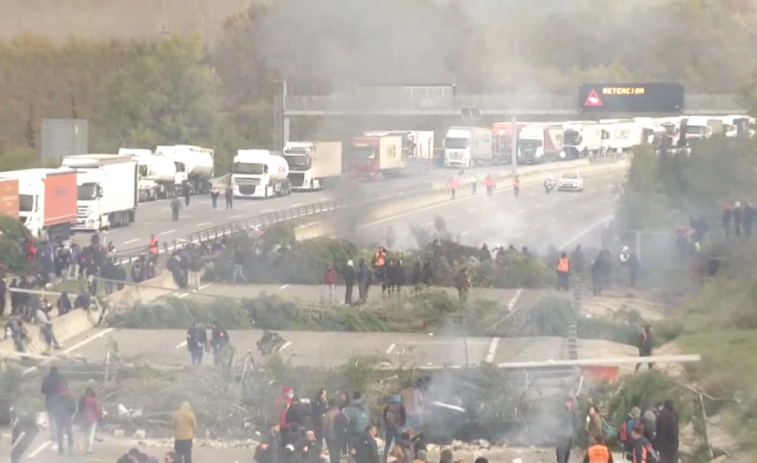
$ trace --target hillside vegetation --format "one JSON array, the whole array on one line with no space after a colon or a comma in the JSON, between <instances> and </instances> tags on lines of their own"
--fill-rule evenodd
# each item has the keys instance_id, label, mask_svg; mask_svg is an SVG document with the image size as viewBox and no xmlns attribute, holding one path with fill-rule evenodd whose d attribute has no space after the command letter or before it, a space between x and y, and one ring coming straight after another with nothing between
<instances>
[{"instance_id":1,"label":"hillside vegetation","mask_svg":"<svg viewBox=\"0 0 757 463\"><path fill-rule=\"evenodd\" d=\"M682 81L690 92L739 93L755 102L754 72L757 67L757 15L754 1L672 0L627 2L590 0L542 1L539 7L521 2L444 2L424 0L408 4L399 0L286 0L269 7L258 5L226 21L220 39L210 47L200 35L167 36L156 34L142 41L75 39L61 45L42 37L24 36L0 43L0 87L4 91L0 112L0 170L38 165L41 118L81 117L90 120L90 151L111 152L122 146L150 147L159 144L187 143L212 145L218 152L218 171L228 169L229 154L241 146L271 146L272 138L271 104L283 78L293 93L326 93L355 85L456 83L462 92L553 93L573 94L579 81ZM301 136L318 136L318 124L310 124Z\"/></svg>"}]
</instances>

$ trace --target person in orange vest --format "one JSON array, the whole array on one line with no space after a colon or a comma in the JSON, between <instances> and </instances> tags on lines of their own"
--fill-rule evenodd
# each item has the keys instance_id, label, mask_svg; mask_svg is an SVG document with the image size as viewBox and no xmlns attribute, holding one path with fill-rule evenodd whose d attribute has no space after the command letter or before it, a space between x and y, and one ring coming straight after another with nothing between
<instances>
[{"instance_id":1,"label":"person in orange vest","mask_svg":"<svg viewBox=\"0 0 757 463\"><path fill-rule=\"evenodd\" d=\"M512 181L514 196L517 198L519 194L519 189L520 181L518 175L515 175Z\"/></svg>"},{"instance_id":2,"label":"person in orange vest","mask_svg":"<svg viewBox=\"0 0 757 463\"><path fill-rule=\"evenodd\" d=\"M159 254L159 243L157 239L154 234L151 234L148 247L149 249L150 258L152 259L156 259L158 254Z\"/></svg>"},{"instance_id":3,"label":"person in orange vest","mask_svg":"<svg viewBox=\"0 0 757 463\"><path fill-rule=\"evenodd\" d=\"M387 257L385 249L382 247L378 247L374 255L373 260L373 265L376 272L377 279L382 282L382 286L386 279L386 274L385 270L386 258Z\"/></svg>"},{"instance_id":4,"label":"person in orange vest","mask_svg":"<svg viewBox=\"0 0 757 463\"><path fill-rule=\"evenodd\" d=\"M612 455L610 451L604 442L604 438L601 436L596 436L594 445L588 448L584 458L583 463L614 463Z\"/></svg>"},{"instance_id":5,"label":"person in orange vest","mask_svg":"<svg viewBox=\"0 0 757 463\"><path fill-rule=\"evenodd\" d=\"M487 192L487 193L490 197L493 193L495 186L495 184L493 178L490 173L488 174L485 179L485 184Z\"/></svg>"},{"instance_id":6,"label":"person in orange vest","mask_svg":"<svg viewBox=\"0 0 757 463\"><path fill-rule=\"evenodd\" d=\"M457 176L451 176L449 180L449 184L451 192L451 199L455 199L456 193L457 188L458 190L458 180Z\"/></svg>"},{"instance_id":7,"label":"person in orange vest","mask_svg":"<svg viewBox=\"0 0 757 463\"><path fill-rule=\"evenodd\" d=\"M558 291L561 289L569 290L569 282L570 262L565 252L563 252L558 260L557 266L557 270L558 280L557 287Z\"/></svg>"}]
</instances>

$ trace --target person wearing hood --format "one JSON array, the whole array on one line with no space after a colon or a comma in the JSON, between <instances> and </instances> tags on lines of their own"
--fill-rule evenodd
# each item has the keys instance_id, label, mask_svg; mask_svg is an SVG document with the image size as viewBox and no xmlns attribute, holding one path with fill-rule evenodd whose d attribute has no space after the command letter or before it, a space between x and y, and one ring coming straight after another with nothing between
<instances>
[{"instance_id":1,"label":"person wearing hood","mask_svg":"<svg viewBox=\"0 0 757 463\"><path fill-rule=\"evenodd\" d=\"M51 367L48 374L44 379L41 386L41 392L45 397L45 405L48 415L50 424L51 438L54 442L57 438L57 428L53 419L53 404L55 396L57 396L60 390L67 389L67 383L64 377L58 371L57 367Z\"/></svg>"},{"instance_id":2,"label":"person wearing hood","mask_svg":"<svg viewBox=\"0 0 757 463\"><path fill-rule=\"evenodd\" d=\"M348 260L344 268L343 272L343 276L345 283L346 288L345 293L345 305L352 305L352 296L355 283L357 279L357 273L354 267L354 264L352 260Z\"/></svg>"},{"instance_id":3,"label":"person wearing hood","mask_svg":"<svg viewBox=\"0 0 757 463\"><path fill-rule=\"evenodd\" d=\"M384 455L387 455L393 443L398 444L399 439L406 422L406 412L405 408L401 403L400 395L395 395L390 398L389 404L384 407L383 414L383 419L385 426L385 440Z\"/></svg>"},{"instance_id":4,"label":"person wearing hood","mask_svg":"<svg viewBox=\"0 0 757 463\"><path fill-rule=\"evenodd\" d=\"M678 463L679 433L679 424L677 415L674 411L672 400L665 400L662 409L657 416L656 421L656 434L654 444L656 450L660 453L661 463Z\"/></svg>"},{"instance_id":5,"label":"person wearing hood","mask_svg":"<svg viewBox=\"0 0 757 463\"><path fill-rule=\"evenodd\" d=\"M632 461L634 445L631 435L632 430L640 423L641 413L640 409L637 407L633 407L628 414L621 426L618 434L618 438L624 449L624 455L627 460Z\"/></svg>"},{"instance_id":6,"label":"person wearing hood","mask_svg":"<svg viewBox=\"0 0 757 463\"><path fill-rule=\"evenodd\" d=\"M352 453L356 463L379 463L379 457L377 443L375 438L377 434L376 426L366 425L361 432L355 438Z\"/></svg>"},{"instance_id":7,"label":"person wearing hood","mask_svg":"<svg viewBox=\"0 0 757 463\"><path fill-rule=\"evenodd\" d=\"M349 418L348 433L348 439L350 442L358 438L366 432L366 428L369 424L371 420L370 413L367 407L364 403L359 392L353 392L351 396L349 405L344 410L345 415Z\"/></svg>"},{"instance_id":8,"label":"person wearing hood","mask_svg":"<svg viewBox=\"0 0 757 463\"><path fill-rule=\"evenodd\" d=\"M64 290L59 297L56 302L56 307L58 311L58 316L62 316L68 313L72 310L72 305L68 294Z\"/></svg>"},{"instance_id":9,"label":"person wearing hood","mask_svg":"<svg viewBox=\"0 0 757 463\"><path fill-rule=\"evenodd\" d=\"M306 428L306 424L310 421L308 419L310 410L307 404L302 401L299 396L295 394L287 411L286 421L288 422L291 427L290 441L287 443L296 443L301 436L301 432Z\"/></svg>"},{"instance_id":10,"label":"person wearing hood","mask_svg":"<svg viewBox=\"0 0 757 463\"><path fill-rule=\"evenodd\" d=\"M657 415L656 410L660 407L656 406L645 411L642 416L640 420L640 426L642 430L643 437L647 439L650 442L655 442L656 438L656 425Z\"/></svg>"},{"instance_id":11,"label":"person wearing hood","mask_svg":"<svg viewBox=\"0 0 757 463\"><path fill-rule=\"evenodd\" d=\"M185 401L181 403L180 407L174 414L172 420L172 426L174 434L174 450L176 451L178 463L192 463L192 449L193 441L196 431L196 418L190 407L189 402Z\"/></svg>"}]
</instances>

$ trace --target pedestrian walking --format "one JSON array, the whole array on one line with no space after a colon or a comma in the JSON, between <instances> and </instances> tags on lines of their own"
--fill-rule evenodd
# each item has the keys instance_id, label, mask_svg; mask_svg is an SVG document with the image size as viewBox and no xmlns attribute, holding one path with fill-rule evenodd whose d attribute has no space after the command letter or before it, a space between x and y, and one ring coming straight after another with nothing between
<instances>
[{"instance_id":1,"label":"pedestrian walking","mask_svg":"<svg viewBox=\"0 0 757 463\"><path fill-rule=\"evenodd\" d=\"M652 330L651 325L646 325L643 330L641 334L639 343L638 348L640 357L648 357L652 355ZM635 368L635 372L638 372L641 366L641 363L638 363ZM654 365L653 363L649 363L647 368L652 369Z\"/></svg>"},{"instance_id":2,"label":"pedestrian walking","mask_svg":"<svg viewBox=\"0 0 757 463\"><path fill-rule=\"evenodd\" d=\"M244 255L242 251L235 248L233 256L233 282L238 283L242 280L245 284L249 283L245 275L243 270L244 264Z\"/></svg>"},{"instance_id":3,"label":"pedestrian walking","mask_svg":"<svg viewBox=\"0 0 757 463\"><path fill-rule=\"evenodd\" d=\"M477 194L477 190L478 178L476 175L477 174L473 174L470 179L471 186L472 190L472 194Z\"/></svg>"},{"instance_id":4,"label":"pedestrian walking","mask_svg":"<svg viewBox=\"0 0 757 463\"><path fill-rule=\"evenodd\" d=\"M359 296L358 304L362 304L367 301L369 282L369 271L367 266L361 257L359 264L357 275L358 288Z\"/></svg>"},{"instance_id":5,"label":"pedestrian walking","mask_svg":"<svg viewBox=\"0 0 757 463\"><path fill-rule=\"evenodd\" d=\"M215 209L217 208L217 204L220 193L218 189L215 185L213 185L210 190L211 201L212 203L212 208Z\"/></svg>"},{"instance_id":6,"label":"pedestrian walking","mask_svg":"<svg viewBox=\"0 0 757 463\"><path fill-rule=\"evenodd\" d=\"M731 227L733 219L733 211L730 204L725 203L722 208L721 221L721 225L723 229L726 239L730 236Z\"/></svg>"},{"instance_id":7,"label":"pedestrian walking","mask_svg":"<svg viewBox=\"0 0 757 463\"><path fill-rule=\"evenodd\" d=\"M352 305L352 297L353 293L354 285L357 279L357 273L352 260L348 260L346 264L343 272L343 276L345 283L346 287L345 294L345 305Z\"/></svg>"},{"instance_id":8,"label":"pedestrian walking","mask_svg":"<svg viewBox=\"0 0 757 463\"><path fill-rule=\"evenodd\" d=\"M185 205L188 207L190 204L191 188L191 184L190 186L189 182L184 182L182 187L184 199L185 199Z\"/></svg>"},{"instance_id":9,"label":"pedestrian walking","mask_svg":"<svg viewBox=\"0 0 757 463\"><path fill-rule=\"evenodd\" d=\"M172 426L174 433L174 448L177 458L177 463L192 463L192 451L193 441L196 430L196 418L190 407L190 403L186 401L181 403L179 410L174 415L172 421Z\"/></svg>"},{"instance_id":10,"label":"pedestrian walking","mask_svg":"<svg viewBox=\"0 0 757 463\"><path fill-rule=\"evenodd\" d=\"M568 397L565 402L558 416L557 438L556 451L556 457L557 463L568 463L572 446L572 439L575 433L577 426L577 422L574 407L574 401L572 397Z\"/></svg>"},{"instance_id":11,"label":"pedestrian walking","mask_svg":"<svg viewBox=\"0 0 757 463\"><path fill-rule=\"evenodd\" d=\"M43 297L41 297L35 315L35 321L41 332L49 349L60 349L60 345L55 336L53 330L53 324L49 314L51 307Z\"/></svg>"},{"instance_id":12,"label":"pedestrian walking","mask_svg":"<svg viewBox=\"0 0 757 463\"><path fill-rule=\"evenodd\" d=\"M187 331L186 340L187 349L191 357L192 363L198 365L202 363L203 353L208 346L207 334L205 329L199 321L198 321Z\"/></svg>"},{"instance_id":13,"label":"pedestrian walking","mask_svg":"<svg viewBox=\"0 0 757 463\"><path fill-rule=\"evenodd\" d=\"M73 456L74 452L73 425L73 417L77 410L75 401L65 385L61 385L57 394L52 397L51 402L52 421L54 421L57 433L58 454L63 456L64 450L64 436L68 447L68 452L69 456Z\"/></svg>"},{"instance_id":14,"label":"pedestrian walking","mask_svg":"<svg viewBox=\"0 0 757 463\"><path fill-rule=\"evenodd\" d=\"M336 271L333 266L333 265L328 264L326 271L324 278L324 284L326 288L326 292L328 299L329 303L333 303L334 293L337 280L337 275Z\"/></svg>"},{"instance_id":15,"label":"pedestrian walking","mask_svg":"<svg viewBox=\"0 0 757 463\"><path fill-rule=\"evenodd\" d=\"M406 423L406 412L405 408L401 403L400 396L396 395L390 398L390 403L384 407L383 416L385 435L385 440L384 455L388 455L389 451L393 444L398 446L402 431Z\"/></svg>"},{"instance_id":16,"label":"pedestrian walking","mask_svg":"<svg viewBox=\"0 0 757 463\"><path fill-rule=\"evenodd\" d=\"M745 239L749 239L751 237L753 228L753 224L755 216L755 210L751 203L747 202L744 207L744 209L742 221L744 236Z\"/></svg>"},{"instance_id":17,"label":"pedestrian walking","mask_svg":"<svg viewBox=\"0 0 757 463\"><path fill-rule=\"evenodd\" d=\"M557 285L557 290L559 291L563 289L568 292L569 288L569 278L571 266L568 258L566 253L562 252L560 257L558 261L556 269L558 278Z\"/></svg>"},{"instance_id":18,"label":"pedestrian walking","mask_svg":"<svg viewBox=\"0 0 757 463\"><path fill-rule=\"evenodd\" d=\"M454 200L456 196L456 192L458 188L458 180L457 176L453 176L449 178L449 186L451 194L451 199L453 199Z\"/></svg>"},{"instance_id":19,"label":"pedestrian walking","mask_svg":"<svg viewBox=\"0 0 757 463\"><path fill-rule=\"evenodd\" d=\"M226 187L225 192L226 210L233 209L233 189L231 185L230 184Z\"/></svg>"},{"instance_id":20,"label":"pedestrian walking","mask_svg":"<svg viewBox=\"0 0 757 463\"><path fill-rule=\"evenodd\" d=\"M178 198L174 197L171 202L170 206L172 213L172 220L174 221L178 221L179 219L180 209L181 211L182 206L181 202ZM188 206L188 201L187 204Z\"/></svg>"},{"instance_id":21,"label":"pedestrian walking","mask_svg":"<svg viewBox=\"0 0 757 463\"><path fill-rule=\"evenodd\" d=\"M91 387L87 387L84 395L80 398L79 405L79 413L81 421L81 431L83 432L85 440L85 452L87 456L91 455L96 433L98 421L101 415L101 409L95 393Z\"/></svg>"}]
</instances>

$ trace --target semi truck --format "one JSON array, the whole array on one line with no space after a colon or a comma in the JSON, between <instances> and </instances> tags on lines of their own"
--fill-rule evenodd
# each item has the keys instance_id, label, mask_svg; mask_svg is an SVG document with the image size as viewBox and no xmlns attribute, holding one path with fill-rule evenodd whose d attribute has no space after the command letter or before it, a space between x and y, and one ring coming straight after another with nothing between
<instances>
[{"instance_id":1,"label":"semi truck","mask_svg":"<svg viewBox=\"0 0 757 463\"><path fill-rule=\"evenodd\" d=\"M591 155L595 155L602 152L602 126L595 122L590 122L573 122L564 124L563 143L563 149L559 156L565 160L577 159Z\"/></svg>"},{"instance_id":2,"label":"semi truck","mask_svg":"<svg viewBox=\"0 0 757 463\"><path fill-rule=\"evenodd\" d=\"M616 153L629 152L635 147L643 144L648 141L648 133L644 129L644 124L634 121L609 121L611 122L600 121L603 126L603 149L607 152Z\"/></svg>"},{"instance_id":3,"label":"semi truck","mask_svg":"<svg viewBox=\"0 0 757 463\"><path fill-rule=\"evenodd\" d=\"M719 135L724 133L724 122L722 119L713 117L689 117L685 124L686 130L686 140L700 140L709 138L715 135Z\"/></svg>"},{"instance_id":4,"label":"semi truck","mask_svg":"<svg viewBox=\"0 0 757 463\"><path fill-rule=\"evenodd\" d=\"M232 173L231 178L234 197L247 198L266 198L278 196L285 196L291 194L291 184L288 178L289 168L287 162L283 157L268 150L248 149L239 150L233 160Z\"/></svg>"},{"instance_id":5,"label":"semi truck","mask_svg":"<svg viewBox=\"0 0 757 463\"><path fill-rule=\"evenodd\" d=\"M72 234L77 218L77 172L68 168L56 169L43 169L39 168L5 172L0 174L0 178L18 180L18 209L17 214L19 219L27 228L34 237L43 241L58 241L67 240Z\"/></svg>"},{"instance_id":6,"label":"semi truck","mask_svg":"<svg viewBox=\"0 0 757 463\"><path fill-rule=\"evenodd\" d=\"M493 124L492 128L493 150L493 160L494 164L510 164L512 161L512 132L513 124L510 122L499 122ZM523 123L516 123L516 138L518 134L527 124Z\"/></svg>"},{"instance_id":7,"label":"semi truck","mask_svg":"<svg viewBox=\"0 0 757 463\"><path fill-rule=\"evenodd\" d=\"M174 185L177 194L181 194L185 184L189 184L191 194L207 194L210 190L210 180L214 175L214 150L195 146L185 145L175 145L173 146L158 146L156 149L156 154L165 156L174 162L176 170Z\"/></svg>"},{"instance_id":8,"label":"semi truck","mask_svg":"<svg viewBox=\"0 0 757 463\"><path fill-rule=\"evenodd\" d=\"M321 190L329 180L340 176L342 172L342 142L288 142L283 151L283 155L288 165L289 171L288 176L292 190L299 191L310 191Z\"/></svg>"},{"instance_id":9,"label":"semi truck","mask_svg":"<svg viewBox=\"0 0 757 463\"><path fill-rule=\"evenodd\" d=\"M493 163L492 140L492 134L491 129L478 127L450 127L447 132L443 145L444 149L444 167L470 167L474 165L488 165Z\"/></svg>"},{"instance_id":10,"label":"semi truck","mask_svg":"<svg viewBox=\"0 0 757 463\"><path fill-rule=\"evenodd\" d=\"M138 185L139 198L140 202L151 201L158 199L162 199L173 196L175 191L174 186L177 172L175 163L169 158L163 155L157 154L148 149L140 149L120 148L118 152L119 156L128 156L137 161L139 178Z\"/></svg>"},{"instance_id":11,"label":"semi truck","mask_svg":"<svg viewBox=\"0 0 757 463\"><path fill-rule=\"evenodd\" d=\"M17 179L13 178L0 178L0 214L7 215L17 219L19 218L19 183Z\"/></svg>"},{"instance_id":12,"label":"semi truck","mask_svg":"<svg viewBox=\"0 0 757 463\"><path fill-rule=\"evenodd\" d=\"M385 136L368 136L356 137L351 140L350 150L347 157L348 161L348 175L355 178L378 179L383 176L398 175L406 168L406 160L403 154L403 136L387 135Z\"/></svg>"},{"instance_id":13,"label":"semi truck","mask_svg":"<svg viewBox=\"0 0 757 463\"><path fill-rule=\"evenodd\" d=\"M121 226L126 226L135 221L138 201L138 175L137 162L128 156L106 155L78 155L63 157L62 166L77 170L77 211L76 230L101 230Z\"/></svg>"},{"instance_id":14,"label":"semi truck","mask_svg":"<svg viewBox=\"0 0 757 463\"><path fill-rule=\"evenodd\" d=\"M434 156L434 131L403 131L367 131L362 134L368 137L395 136L399 136L403 137L403 152L406 159L414 158L420 160L431 160Z\"/></svg>"},{"instance_id":15,"label":"semi truck","mask_svg":"<svg viewBox=\"0 0 757 463\"><path fill-rule=\"evenodd\" d=\"M520 131L518 141L517 162L520 164L537 164L547 162L558 159L563 151L563 129L562 125L550 125L532 124L525 127Z\"/></svg>"}]
</instances>

